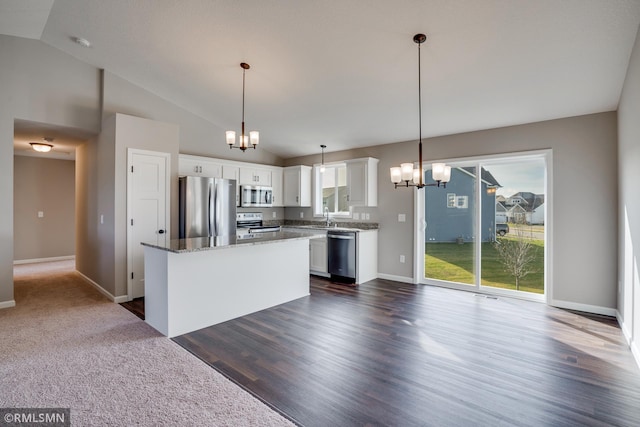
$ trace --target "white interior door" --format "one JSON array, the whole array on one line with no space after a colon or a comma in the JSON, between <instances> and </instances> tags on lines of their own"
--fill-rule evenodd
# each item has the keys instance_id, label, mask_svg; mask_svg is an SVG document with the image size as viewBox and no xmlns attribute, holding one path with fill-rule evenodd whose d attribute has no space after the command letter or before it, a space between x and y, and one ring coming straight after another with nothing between
<instances>
[{"instance_id":1,"label":"white interior door","mask_svg":"<svg viewBox=\"0 0 640 427\"><path fill-rule=\"evenodd\" d=\"M168 204L170 187L169 182L169 165L170 157L169 153L154 152L130 149L128 157L128 248L128 295L130 300L144 296L144 251L141 242L147 242L157 244L164 244L169 238L169 208Z\"/></svg>"}]
</instances>

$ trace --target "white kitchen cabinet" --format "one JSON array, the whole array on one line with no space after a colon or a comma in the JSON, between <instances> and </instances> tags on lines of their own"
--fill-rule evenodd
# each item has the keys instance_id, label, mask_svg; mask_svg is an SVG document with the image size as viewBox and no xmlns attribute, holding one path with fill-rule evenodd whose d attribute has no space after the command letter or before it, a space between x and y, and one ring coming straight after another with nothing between
<instances>
[{"instance_id":1,"label":"white kitchen cabinet","mask_svg":"<svg viewBox=\"0 0 640 427\"><path fill-rule=\"evenodd\" d=\"M180 176L198 176L218 178L222 177L222 164L211 160L205 157L185 155L179 155L179 165L178 167Z\"/></svg>"},{"instance_id":2,"label":"white kitchen cabinet","mask_svg":"<svg viewBox=\"0 0 640 427\"><path fill-rule=\"evenodd\" d=\"M310 239L310 262L309 266L311 274L317 274L321 273L324 275L328 274L327 240L326 235L325 237L319 238Z\"/></svg>"},{"instance_id":3,"label":"white kitchen cabinet","mask_svg":"<svg viewBox=\"0 0 640 427\"><path fill-rule=\"evenodd\" d=\"M311 173L312 167L301 165L299 166L284 167L283 173L284 206L293 207L311 207Z\"/></svg>"},{"instance_id":4,"label":"white kitchen cabinet","mask_svg":"<svg viewBox=\"0 0 640 427\"><path fill-rule=\"evenodd\" d=\"M362 230L357 233L356 275L356 284L361 284L378 277L378 229L373 230Z\"/></svg>"},{"instance_id":5,"label":"white kitchen cabinet","mask_svg":"<svg viewBox=\"0 0 640 427\"><path fill-rule=\"evenodd\" d=\"M377 168L379 160L374 158L363 158L346 161L347 173L348 202L349 206L356 206L377 207Z\"/></svg>"},{"instance_id":6,"label":"white kitchen cabinet","mask_svg":"<svg viewBox=\"0 0 640 427\"><path fill-rule=\"evenodd\" d=\"M252 185L267 186L271 186L271 170L267 168L259 168L240 166L240 178L239 180L241 185Z\"/></svg>"},{"instance_id":7,"label":"white kitchen cabinet","mask_svg":"<svg viewBox=\"0 0 640 427\"><path fill-rule=\"evenodd\" d=\"M272 203L274 207L280 207L284 206L283 179L283 172L282 168L278 167L271 170L271 176L272 198Z\"/></svg>"},{"instance_id":8,"label":"white kitchen cabinet","mask_svg":"<svg viewBox=\"0 0 640 427\"><path fill-rule=\"evenodd\" d=\"M236 181L236 206L240 206L240 188L239 181L240 167L227 164L223 164L222 169L222 177L225 179L232 179Z\"/></svg>"}]
</instances>

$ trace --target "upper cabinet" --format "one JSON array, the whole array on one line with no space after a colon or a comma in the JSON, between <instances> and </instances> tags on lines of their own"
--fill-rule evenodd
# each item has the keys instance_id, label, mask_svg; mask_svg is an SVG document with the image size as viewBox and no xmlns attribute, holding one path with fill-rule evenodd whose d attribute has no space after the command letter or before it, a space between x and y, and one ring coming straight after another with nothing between
<instances>
[{"instance_id":1,"label":"upper cabinet","mask_svg":"<svg viewBox=\"0 0 640 427\"><path fill-rule=\"evenodd\" d=\"M239 185L250 185L271 186L271 170L266 168L261 168L249 166L240 166L240 174Z\"/></svg>"},{"instance_id":2,"label":"upper cabinet","mask_svg":"<svg viewBox=\"0 0 640 427\"><path fill-rule=\"evenodd\" d=\"M236 206L240 206L240 188L239 183L240 167L228 164L222 164L222 178L227 179L231 179L236 181Z\"/></svg>"},{"instance_id":3,"label":"upper cabinet","mask_svg":"<svg viewBox=\"0 0 640 427\"><path fill-rule=\"evenodd\" d=\"M356 206L377 207L377 169L379 160L374 158L363 158L361 159L355 159L346 161L347 174L348 202L349 206Z\"/></svg>"},{"instance_id":4,"label":"upper cabinet","mask_svg":"<svg viewBox=\"0 0 640 427\"><path fill-rule=\"evenodd\" d=\"M179 155L179 164L178 171L180 176L200 176L216 178L222 178L222 164L211 160L205 157L185 155Z\"/></svg>"},{"instance_id":5,"label":"upper cabinet","mask_svg":"<svg viewBox=\"0 0 640 427\"><path fill-rule=\"evenodd\" d=\"M301 165L299 166L284 167L283 173L284 206L291 207L311 207L311 167Z\"/></svg>"},{"instance_id":6,"label":"upper cabinet","mask_svg":"<svg viewBox=\"0 0 640 427\"><path fill-rule=\"evenodd\" d=\"M192 155L180 154L178 170L180 176L201 176L236 180L236 198L237 206L240 205L239 195L241 185L248 185L272 187L273 191L273 206L284 206L283 183L283 168L278 166L261 165L249 163L218 159Z\"/></svg>"},{"instance_id":7,"label":"upper cabinet","mask_svg":"<svg viewBox=\"0 0 640 427\"><path fill-rule=\"evenodd\" d=\"M271 170L272 203L274 207L280 207L284 206L283 181L283 171L281 167L276 167Z\"/></svg>"}]
</instances>

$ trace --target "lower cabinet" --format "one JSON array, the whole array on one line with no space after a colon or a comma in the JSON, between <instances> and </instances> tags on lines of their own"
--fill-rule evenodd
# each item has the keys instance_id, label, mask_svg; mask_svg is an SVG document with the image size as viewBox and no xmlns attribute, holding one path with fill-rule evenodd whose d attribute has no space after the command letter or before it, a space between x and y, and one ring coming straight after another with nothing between
<instances>
[{"instance_id":1,"label":"lower cabinet","mask_svg":"<svg viewBox=\"0 0 640 427\"><path fill-rule=\"evenodd\" d=\"M327 237L325 236L321 238L310 239L310 272L313 274L318 274L327 275L328 273L327 241Z\"/></svg>"}]
</instances>

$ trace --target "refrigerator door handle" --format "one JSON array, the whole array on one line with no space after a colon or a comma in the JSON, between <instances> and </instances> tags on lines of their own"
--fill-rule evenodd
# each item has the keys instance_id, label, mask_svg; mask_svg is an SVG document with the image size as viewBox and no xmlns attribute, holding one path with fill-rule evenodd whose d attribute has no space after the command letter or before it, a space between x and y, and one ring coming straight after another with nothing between
<instances>
[{"instance_id":1,"label":"refrigerator door handle","mask_svg":"<svg viewBox=\"0 0 640 427\"><path fill-rule=\"evenodd\" d=\"M221 218L222 211L219 205L221 196L219 192L220 183L221 182L214 178L213 185L213 191L212 189L213 196L213 207L214 229L215 236L220 235L222 227Z\"/></svg>"},{"instance_id":2,"label":"refrigerator door handle","mask_svg":"<svg viewBox=\"0 0 640 427\"><path fill-rule=\"evenodd\" d=\"M208 236L215 236L214 221L215 214L215 210L213 202L213 188L214 183L209 181L208 190Z\"/></svg>"}]
</instances>

